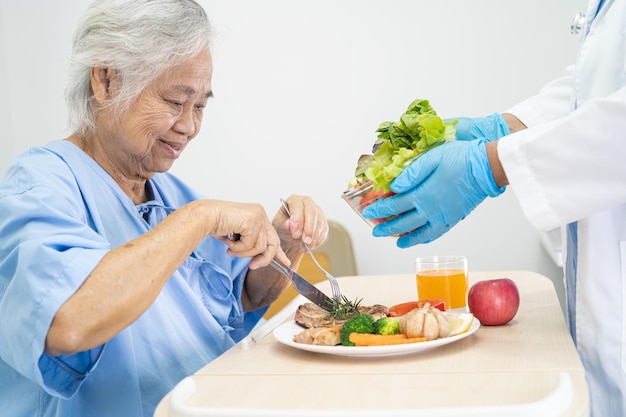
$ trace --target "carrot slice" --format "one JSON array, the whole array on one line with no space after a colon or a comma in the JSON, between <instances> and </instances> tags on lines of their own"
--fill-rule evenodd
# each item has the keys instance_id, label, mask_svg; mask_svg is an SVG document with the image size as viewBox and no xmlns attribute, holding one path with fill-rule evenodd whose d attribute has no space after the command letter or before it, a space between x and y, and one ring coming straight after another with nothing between
<instances>
[{"instance_id":1,"label":"carrot slice","mask_svg":"<svg viewBox=\"0 0 626 417\"><path fill-rule=\"evenodd\" d=\"M354 332L349 335L349 340L357 346L379 346L412 343L423 342L427 340L425 337L408 338L405 334L387 335L370 334L356 333Z\"/></svg>"}]
</instances>

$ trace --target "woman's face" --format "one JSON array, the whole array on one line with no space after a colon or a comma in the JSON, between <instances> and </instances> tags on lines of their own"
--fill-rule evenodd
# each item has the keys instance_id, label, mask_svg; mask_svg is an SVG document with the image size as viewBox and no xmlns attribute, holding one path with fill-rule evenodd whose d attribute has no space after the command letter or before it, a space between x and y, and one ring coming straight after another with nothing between
<instances>
[{"instance_id":1,"label":"woman's face","mask_svg":"<svg viewBox=\"0 0 626 417\"><path fill-rule=\"evenodd\" d=\"M114 112L105 110L101 113L96 122L96 132L97 148L95 157L108 170L132 180L150 179L155 172L163 172L167 171L189 143L198 133L200 129L205 105L211 94L212 61L208 49L185 63L169 69L145 89L127 110L115 117ZM114 88L114 83L108 84Z\"/></svg>"}]
</instances>

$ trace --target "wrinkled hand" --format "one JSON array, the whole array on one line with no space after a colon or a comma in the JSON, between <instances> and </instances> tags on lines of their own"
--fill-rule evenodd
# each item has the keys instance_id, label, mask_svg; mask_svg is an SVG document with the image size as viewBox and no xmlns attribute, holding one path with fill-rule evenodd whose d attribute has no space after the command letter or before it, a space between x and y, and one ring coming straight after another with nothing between
<instances>
[{"instance_id":1,"label":"wrinkled hand","mask_svg":"<svg viewBox=\"0 0 626 417\"><path fill-rule=\"evenodd\" d=\"M243 257L251 257L250 269L256 269L268 265L274 257L289 265L290 262L280 245L280 238L276 230L270 221L263 207L259 204L254 204L209 200L200 200L197 204L206 204L207 209L214 213L206 218L218 220L211 227L210 235L226 243L228 247L227 252L230 256Z\"/></svg>"},{"instance_id":2,"label":"wrinkled hand","mask_svg":"<svg viewBox=\"0 0 626 417\"><path fill-rule=\"evenodd\" d=\"M373 230L374 236L396 236L401 235L397 242L397 247L406 248L417 244L431 242L442 235L467 215L488 196L495 197L505 190L496 186L490 168L485 148L485 139L469 141L454 141L438 147L424 154L402 172L391 184L391 189L396 195L381 200L365 208L363 212L364 217L375 219L397 216L376 226Z\"/></svg>"},{"instance_id":3,"label":"wrinkled hand","mask_svg":"<svg viewBox=\"0 0 626 417\"><path fill-rule=\"evenodd\" d=\"M303 196L293 195L285 200L292 217L287 216L282 207L278 210L273 220L273 224L277 231L281 241L282 247L287 251L289 248L298 247L304 252L304 248L302 242L306 243L312 250L317 248L323 244L327 237L329 228L326 217L320 207L315 203L311 197Z\"/></svg>"},{"instance_id":4,"label":"wrinkled hand","mask_svg":"<svg viewBox=\"0 0 626 417\"><path fill-rule=\"evenodd\" d=\"M498 113L494 113L488 116L476 118L469 118L465 117L455 118L459 122L456 126L456 140L467 141L483 138L490 142L498 139L509 134L510 132L508 124L502 115Z\"/></svg>"}]
</instances>

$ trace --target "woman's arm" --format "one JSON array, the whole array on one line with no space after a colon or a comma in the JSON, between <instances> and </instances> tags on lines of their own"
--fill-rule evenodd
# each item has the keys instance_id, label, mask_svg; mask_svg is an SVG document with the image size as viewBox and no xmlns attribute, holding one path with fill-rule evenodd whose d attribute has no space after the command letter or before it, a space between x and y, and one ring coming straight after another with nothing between
<instances>
[{"instance_id":1,"label":"woman's arm","mask_svg":"<svg viewBox=\"0 0 626 417\"><path fill-rule=\"evenodd\" d=\"M206 236L221 238L230 233L238 233L242 238L236 242L225 241L229 247L229 254L240 257L253 257L250 266L253 269L265 266L276 256L284 262L290 262L280 247L280 238L260 205L234 203L211 200L198 200L182 207L171 214L153 229L133 240L108 252L74 294L63 304L54 317L47 335L45 351L50 355L69 354L86 350L104 343L133 322L153 303L168 279Z\"/></svg>"}]
</instances>

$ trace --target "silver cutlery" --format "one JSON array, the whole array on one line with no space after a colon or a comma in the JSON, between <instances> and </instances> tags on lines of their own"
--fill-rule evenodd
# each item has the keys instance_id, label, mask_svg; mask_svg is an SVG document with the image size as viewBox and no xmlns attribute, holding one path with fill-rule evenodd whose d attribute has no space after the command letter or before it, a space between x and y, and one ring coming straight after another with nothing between
<instances>
[{"instance_id":1,"label":"silver cutlery","mask_svg":"<svg viewBox=\"0 0 626 417\"><path fill-rule=\"evenodd\" d=\"M271 260L270 265L283 275L290 279L296 291L320 307L329 312L333 310L335 302L316 287L300 275L290 268L283 264L275 258ZM236 241L240 239L240 235L232 233L226 236L226 238L232 241Z\"/></svg>"},{"instance_id":2,"label":"silver cutlery","mask_svg":"<svg viewBox=\"0 0 626 417\"><path fill-rule=\"evenodd\" d=\"M311 258L315 264L326 277L330 283L330 284L335 301L340 302L342 298L341 297L341 292L336 278L322 267L314 255L313 251L310 248L305 242L302 242L308 254ZM289 217L292 217L288 206L285 200L281 198L280 200L282 207L284 213Z\"/></svg>"},{"instance_id":3,"label":"silver cutlery","mask_svg":"<svg viewBox=\"0 0 626 417\"><path fill-rule=\"evenodd\" d=\"M290 279L296 291L315 304L327 311L332 311L334 306L334 301L305 279L290 268L283 264L275 258L271 261L270 265L285 276Z\"/></svg>"}]
</instances>

